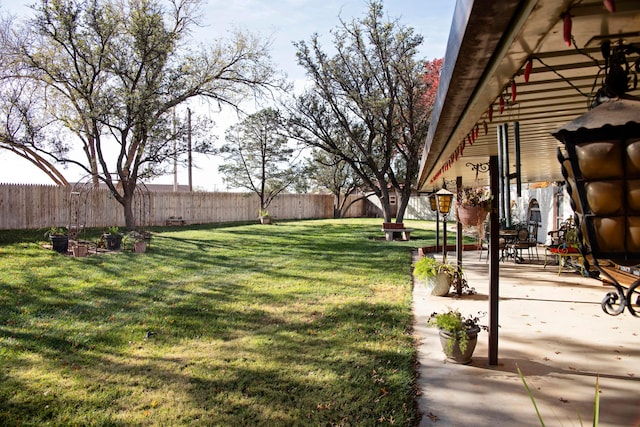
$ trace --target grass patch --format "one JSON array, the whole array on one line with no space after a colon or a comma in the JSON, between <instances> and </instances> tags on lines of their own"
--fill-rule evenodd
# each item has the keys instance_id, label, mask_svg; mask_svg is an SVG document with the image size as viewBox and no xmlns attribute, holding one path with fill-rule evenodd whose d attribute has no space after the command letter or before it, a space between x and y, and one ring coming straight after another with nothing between
<instances>
[{"instance_id":1,"label":"grass patch","mask_svg":"<svg viewBox=\"0 0 640 427\"><path fill-rule=\"evenodd\" d=\"M157 230L147 254L119 253L73 259L42 248L34 233L4 233L0 254L0 424L28 426L266 425L414 425L417 419L414 397L414 344L412 338L410 248L434 243L433 223L406 221L415 231L411 242L385 242L379 220L329 220L290 222L273 226L245 225L226 227L202 226Z\"/></svg>"}]
</instances>

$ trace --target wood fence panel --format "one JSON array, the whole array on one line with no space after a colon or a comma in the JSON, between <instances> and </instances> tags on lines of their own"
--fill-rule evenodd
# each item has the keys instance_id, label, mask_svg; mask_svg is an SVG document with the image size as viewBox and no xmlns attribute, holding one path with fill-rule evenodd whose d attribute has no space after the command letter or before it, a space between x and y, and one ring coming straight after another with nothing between
<instances>
[{"instance_id":1,"label":"wood fence panel","mask_svg":"<svg viewBox=\"0 0 640 427\"><path fill-rule=\"evenodd\" d=\"M23 229L48 228L52 226L104 227L125 225L123 209L107 189L85 189L73 191L70 187L63 187L43 185L0 184L0 229ZM142 194L136 193L134 215L139 226L163 226L169 217L181 217L188 223L216 223L257 220L259 212L259 200L255 194L247 193L197 192L150 192ZM270 214L281 219L333 218L333 196L322 194L284 194L277 197L269 208Z\"/></svg>"}]
</instances>

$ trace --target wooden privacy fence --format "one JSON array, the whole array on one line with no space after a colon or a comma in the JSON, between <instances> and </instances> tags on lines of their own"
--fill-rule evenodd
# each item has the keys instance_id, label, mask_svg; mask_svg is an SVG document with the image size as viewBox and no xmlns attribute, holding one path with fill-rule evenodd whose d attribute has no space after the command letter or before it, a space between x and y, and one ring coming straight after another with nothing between
<instances>
[{"instance_id":1,"label":"wooden privacy fence","mask_svg":"<svg viewBox=\"0 0 640 427\"><path fill-rule=\"evenodd\" d=\"M77 222L87 227L95 227L124 226L123 208L106 189L94 189L80 194L72 192L70 187L39 185L0 184L0 229L31 229L73 225ZM150 192L135 196L137 207L134 212L138 226L156 226L165 225L166 220L171 217L182 217L188 224L201 223L212 223L256 220L259 212L259 201L256 195L245 193L199 192ZM268 208L270 215L280 220L294 219L333 218L333 196L325 194L285 194L277 197Z\"/></svg>"}]
</instances>

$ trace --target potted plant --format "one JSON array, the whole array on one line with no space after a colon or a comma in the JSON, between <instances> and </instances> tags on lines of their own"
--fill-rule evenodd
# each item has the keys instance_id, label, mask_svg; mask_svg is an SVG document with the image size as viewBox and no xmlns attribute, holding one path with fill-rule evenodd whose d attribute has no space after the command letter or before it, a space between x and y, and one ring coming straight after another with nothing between
<instances>
[{"instance_id":1,"label":"potted plant","mask_svg":"<svg viewBox=\"0 0 640 427\"><path fill-rule=\"evenodd\" d=\"M106 244L106 248L109 250L120 250L123 236L119 231L119 229L116 225L108 228L107 232L102 235L105 240Z\"/></svg>"},{"instance_id":2,"label":"potted plant","mask_svg":"<svg viewBox=\"0 0 640 427\"><path fill-rule=\"evenodd\" d=\"M457 310L451 310L441 313L432 313L427 322L428 326L437 327L439 330L440 341L444 352L447 357L446 361L459 364L467 364L471 362L472 355L477 343L477 334L482 330L488 330L488 327L479 324L479 316L471 316L465 317Z\"/></svg>"},{"instance_id":3,"label":"potted plant","mask_svg":"<svg viewBox=\"0 0 640 427\"><path fill-rule=\"evenodd\" d=\"M76 243L72 245L71 249L74 257L86 257L88 254L88 245L85 243L80 243L76 242Z\"/></svg>"},{"instance_id":4,"label":"potted plant","mask_svg":"<svg viewBox=\"0 0 640 427\"><path fill-rule=\"evenodd\" d=\"M488 191L481 187L476 187L472 188L464 188L460 190L457 196L457 213L458 221L464 225L471 226L478 226L484 221L490 209L491 197Z\"/></svg>"},{"instance_id":5,"label":"potted plant","mask_svg":"<svg viewBox=\"0 0 640 427\"><path fill-rule=\"evenodd\" d=\"M69 237L68 236L65 228L61 227L52 226L45 234L46 237L48 237L52 245L52 249L57 252L64 254L68 252Z\"/></svg>"},{"instance_id":6,"label":"potted plant","mask_svg":"<svg viewBox=\"0 0 640 427\"><path fill-rule=\"evenodd\" d=\"M413 273L414 278L417 282L422 283L429 289L431 289L431 294L437 296L443 296L448 294L453 278L456 274L456 267L451 264L437 260L429 256L423 256L415 263Z\"/></svg>"},{"instance_id":7,"label":"potted plant","mask_svg":"<svg viewBox=\"0 0 640 427\"><path fill-rule=\"evenodd\" d=\"M271 224L271 218L268 211L265 209L261 209L259 212L259 219L261 224Z\"/></svg>"},{"instance_id":8,"label":"potted plant","mask_svg":"<svg viewBox=\"0 0 640 427\"><path fill-rule=\"evenodd\" d=\"M131 250L136 253L142 253L146 252L147 247L147 243L150 242L151 237L150 233L146 232L131 231L125 235L122 239L122 248L127 250Z\"/></svg>"}]
</instances>

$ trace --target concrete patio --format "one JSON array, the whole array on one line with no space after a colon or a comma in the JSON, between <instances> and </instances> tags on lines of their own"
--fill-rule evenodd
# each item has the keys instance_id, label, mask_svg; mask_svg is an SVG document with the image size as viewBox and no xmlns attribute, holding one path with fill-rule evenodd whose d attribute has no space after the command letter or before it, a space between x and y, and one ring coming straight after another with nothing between
<instances>
[{"instance_id":1,"label":"concrete patio","mask_svg":"<svg viewBox=\"0 0 640 427\"><path fill-rule=\"evenodd\" d=\"M488 362L488 333L481 332L472 363L466 366L445 363L436 328L426 328L427 319L432 312L457 307L464 315L488 311L489 268L484 259L478 262L478 251L464 252L463 265L469 285L477 290L477 294L460 298L431 296L422 286L414 286L413 297L416 337L418 341L418 385L422 391L418 404L423 416L420 426L540 426L531 401L517 372L516 365L524 373L545 423L552 426L576 426L592 424L596 380L599 376L600 398L600 426L640 426L640 321L626 312L614 318L601 311L600 302L608 290L597 280L583 277L567 270L558 275L558 266L543 267L542 262L519 264L500 262L499 364L491 367ZM455 253L448 253L449 261L455 261ZM488 317L481 322L488 325Z\"/></svg>"}]
</instances>

